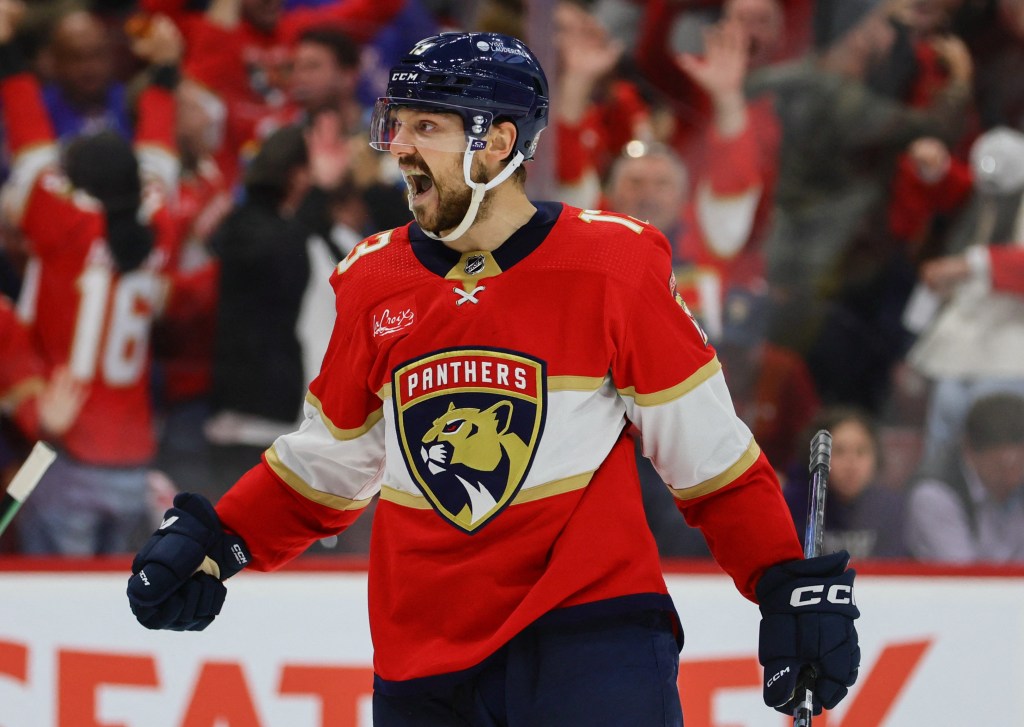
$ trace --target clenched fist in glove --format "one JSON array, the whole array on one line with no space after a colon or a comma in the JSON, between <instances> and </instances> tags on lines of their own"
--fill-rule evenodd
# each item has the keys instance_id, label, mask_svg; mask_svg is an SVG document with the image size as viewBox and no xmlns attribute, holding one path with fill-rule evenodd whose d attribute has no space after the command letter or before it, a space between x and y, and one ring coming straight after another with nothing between
<instances>
[{"instance_id":1,"label":"clenched fist in glove","mask_svg":"<svg viewBox=\"0 0 1024 727\"><path fill-rule=\"evenodd\" d=\"M849 553L842 551L831 555L782 563L767 569L759 581L756 590L762 616L760 627L759 660L764 668L764 700L767 705L790 715L802 699L805 684L797 682L805 666L814 680L812 690L814 695L813 712L816 716L824 708L831 709L843 698L857 677L860 661L858 638L853 621L860 615L854 599L853 586L855 571L847 568Z\"/></svg>"},{"instance_id":2,"label":"clenched fist in glove","mask_svg":"<svg viewBox=\"0 0 1024 727\"><path fill-rule=\"evenodd\" d=\"M241 570L251 559L242 538L224 532L212 504L199 494L179 493L173 500L173 507L166 512L159 528L143 546L133 561L127 592L132 611L140 623L150 629L203 630L221 610L226 594L222 581Z\"/></svg>"}]
</instances>

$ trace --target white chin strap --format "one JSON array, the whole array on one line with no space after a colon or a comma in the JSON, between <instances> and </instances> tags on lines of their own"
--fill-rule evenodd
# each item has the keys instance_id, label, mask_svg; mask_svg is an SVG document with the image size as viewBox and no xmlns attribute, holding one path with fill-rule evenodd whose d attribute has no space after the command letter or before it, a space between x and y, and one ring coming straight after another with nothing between
<instances>
[{"instance_id":1,"label":"white chin strap","mask_svg":"<svg viewBox=\"0 0 1024 727\"><path fill-rule=\"evenodd\" d=\"M524 155L517 151L513 157L501 172L487 183L479 183L471 180L471 169L475 151L471 151L472 141L470 141L464 154L463 170L465 183L471 188L472 192L470 203L465 215L461 222L449 234L442 237L425 230L421 230L430 238L444 242L454 241L462 236L474 223L481 203L486 192L508 179L524 160Z\"/></svg>"}]
</instances>

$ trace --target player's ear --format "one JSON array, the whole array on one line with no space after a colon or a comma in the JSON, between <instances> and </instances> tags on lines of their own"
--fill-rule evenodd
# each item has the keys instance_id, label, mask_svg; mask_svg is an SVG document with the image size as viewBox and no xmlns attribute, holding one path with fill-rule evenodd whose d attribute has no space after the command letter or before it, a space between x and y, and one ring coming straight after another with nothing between
<instances>
[{"instance_id":1,"label":"player's ear","mask_svg":"<svg viewBox=\"0 0 1024 727\"><path fill-rule=\"evenodd\" d=\"M511 157L514 151L516 140L518 135L516 127L514 123L510 121L497 121L492 126L488 135L488 145L487 150L493 153L498 160L504 160Z\"/></svg>"}]
</instances>

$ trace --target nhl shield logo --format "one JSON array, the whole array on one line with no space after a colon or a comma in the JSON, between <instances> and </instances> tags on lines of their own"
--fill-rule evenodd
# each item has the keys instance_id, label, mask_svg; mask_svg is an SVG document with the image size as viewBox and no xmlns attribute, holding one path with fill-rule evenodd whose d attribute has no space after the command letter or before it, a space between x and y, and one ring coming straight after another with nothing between
<instances>
[{"instance_id":1,"label":"nhl shield logo","mask_svg":"<svg viewBox=\"0 0 1024 727\"><path fill-rule=\"evenodd\" d=\"M475 275L483 271L486 263L486 257L483 255L471 255L465 260L464 271L467 275Z\"/></svg>"},{"instance_id":2,"label":"nhl shield logo","mask_svg":"<svg viewBox=\"0 0 1024 727\"><path fill-rule=\"evenodd\" d=\"M393 372L393 402L399 442L411 476L438 514L457 528L471 535L499 514L517 494L531 466L543 427L546 411L545 363L523 354L488 348L442 350L403 364Z\"/></svg>"}]
</instances>

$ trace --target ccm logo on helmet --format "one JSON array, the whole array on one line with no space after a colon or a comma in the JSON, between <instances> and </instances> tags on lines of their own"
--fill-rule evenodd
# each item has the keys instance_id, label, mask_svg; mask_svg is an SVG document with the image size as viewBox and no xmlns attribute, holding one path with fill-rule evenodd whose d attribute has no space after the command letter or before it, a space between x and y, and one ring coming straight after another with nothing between
<instances>
[{"instance_id":1,"label":"ccm logo on helmet","mask_svg":"<svg viewBox=\"0 0 1024 727\"><path fill-rule=\"evenodd\" d=\"M396 72L391 74L391 81L409 81L416 80L419 74L418 72Z\"/></svg>"},{"instance_id":2,"label":"ccm logo on helmet","mask_svg":"<svg viewBox=\"0 0 1024 727\"><path fill-rule=\"evenodd\" d=\"M815 595L822 593L825 588L823 584L795 588L791 595L790 603L791 607L798 607L818 604L822 602L821 595ZM840 605L851 605L855 603L851 586L837 584L830 586L825 598L829 603Z\"/></svg>"}]
</instances>

